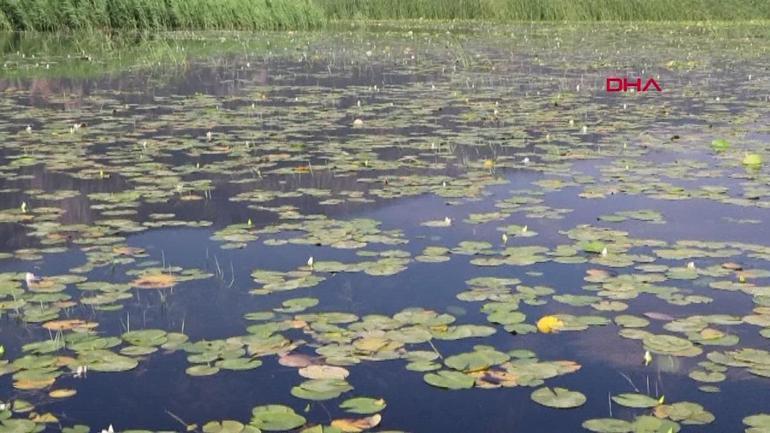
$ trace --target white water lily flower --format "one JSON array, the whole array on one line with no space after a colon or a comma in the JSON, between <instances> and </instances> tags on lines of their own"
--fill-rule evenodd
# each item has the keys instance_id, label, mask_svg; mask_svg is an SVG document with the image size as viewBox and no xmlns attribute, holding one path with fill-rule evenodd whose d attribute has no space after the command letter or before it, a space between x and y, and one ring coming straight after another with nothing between
<instances>
[{"instance_id":1,"label":"white water lily flower","mask_svg":"<svg viewBox=\"0 0 770 433\"><path fill-rule=\"evenodd\" d=\"M111 423L107 429L102 429L101 433L115 433L114 430L113 426Z\"/></svg>"},{"instance_id":2,"label":"white water lily flower","mask_svg":"<svg viewBox=\"0 0 770 433\"><path fill-rule=\"evenodd\" d=\"M450 217L446 217L444 218L444 222L447 226L451 225L452 221Z\"/></svg>"},{"instance_id":3,"label":"white water lily flower","mask_svg":"<svg viewBox=\"0 0 770 433\"><path fill-rule=\"evenodd\" d=\"M691 262L688 263L687 266L688 269L693 270L696 268L695 263L691 261Z\"/></svg>"},{"instance_id":4,"label":"white water lily flower","mask_svg":"<svg viewBox=\"0 0 770 433\"><path fill-rule=\"evenodd\" d=\"M524 157L522 160L523 165L524 164L528 164L530 163L530 159L528 157Z\"/></svg>"},{"instance_id":5,"label":"white water lily flower","mask_svg":"<svg viewBox=\"0 0 770 433\"><path fill-rule=\"evenodd\" d=\"M643 358L645 366L649 365L652 361L653 359L651 354L648 349L645 353Z\"/></svg>"},{"instance_id":6,"label":"white water lily flower","mask_svg":"<svg viewBox=\"0 0 770 433\"><path fill-rule=\"evenodd\" d=\"M31 272L26 272L25 277L25 281L27 285L28 285L41 281L41 278L35 275Z\"/></svg>"},{"instance_id":7,"label":"white water lily flower","mask_svg":"<svg viewBox=\"0 0 770 433\"><path fill-rule=\"evenodd\" d=\"M307 265L312 268L313 268L314 263L314 259L313 256L310 256L307 261Z\"/></svg>"},{"instance_id":8,"label":"white water lily flower","mask_svg":"<svg viewBox=\"0 0 770 433\"><path fill-rule=\"evenodd\" d=\"M78 366L74 375L75 378L83 378L86 376L87 372L87 366L83 365L79 366Z\"/></svg>"},{"instance_id":9,"label":"white water lily flower","mask_svg":"<svg viewBox=\"0 0 770 433\"><path fill-rule=\"evenodd\" d=\"M601 252L601 256L603 257L606 257L608 255L608 251L606 247L605 246Z\"/></svg>"},{"instance_id":10,"label":"white water lily flower","mask_svg":"<svg viewBox=\"0 0 770 433\"><path fill-rule=\"evenodd\" d=\"M32 133L32 127L29 125L27 125L26 128L26 132L28 133Z\"/></svg>"},{"instance_id":11,"label":"white water lily flower","mask_svg":"<svg viewBox=\"0 0 770 433\"><path fill-rule=\"evenodd\" d=\"M503 244L507 244L508 240L508 237L506 233L503 233L501 237L502 239Z\"/></svg>"}]
</instances>

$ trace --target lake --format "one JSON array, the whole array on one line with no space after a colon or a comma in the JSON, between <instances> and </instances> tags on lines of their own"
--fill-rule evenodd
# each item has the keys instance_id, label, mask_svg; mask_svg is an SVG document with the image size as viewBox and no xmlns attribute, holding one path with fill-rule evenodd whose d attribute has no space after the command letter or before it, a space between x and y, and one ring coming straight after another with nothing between
<instances>
[{"instance_id":1,"label":"lake","mask_svg":"<svg viewBox=\"0 0 770 433\"><path fill-rule=\"evenodd\" d=\"M9 34L1 38L4 62L0 77L0 339L0 433L118 431L201 431L207 433L308 432L691 432L770 432L770 407L762 396L770 390L770 171L770 80L767 75L770 34L762 24L490 24L417 21L343 25L331 31L255 33L163 33L150 38ZM653 78L663 90L606 92L607 77Z\"/></svg>"}]
</instances>

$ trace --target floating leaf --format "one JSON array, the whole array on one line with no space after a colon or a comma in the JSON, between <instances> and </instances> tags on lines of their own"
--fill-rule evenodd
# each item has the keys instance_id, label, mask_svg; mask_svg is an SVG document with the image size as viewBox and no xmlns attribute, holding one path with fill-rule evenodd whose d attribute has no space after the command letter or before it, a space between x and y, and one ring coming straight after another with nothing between
<instances>
[{"instance_id":1,"label":"floating leaf","mask_svg":"<svg viewBox=\"0 0 770 433\"><path fill-rule=\"evenodd\" d=\"M658 399L643 394L635 393L626 393L612 396L612 400L616 403L622 406L634 408L649 408L654 407L660 404Z\"/></svg>"},{"instance_id":2,"label":"floating leaf","mask_svg":"<svg viewBox=\"0 0 770 433\"><path fill-rule=\"evenodd\" d=\"M339 429L343 432L350 433L358 433L375 427L380 424L382 418L380 414L375 414L368 417L357 419L336 419L332 421L331 426Z\"/></svg>"},{"instance_id":3,"label":"floating leaf","mask_svg":"<svg viewBox=\"0 0 770 433\"><path fill-rule=\"evenodd\" d=\"M305 418L295 413L293 409L287 406L279 405L266 405L264 406L258 406L253 408L252 413L251 425L259 429L266 431L281 431L292 430L305 424Z\"/></svg>"},{"instance_id":4,"label":"floating leaf","mask_svg":"<svg viewBox=\"0 0 770 433\"><path fill-rule=\"evenodd\" d=\"M579 392L557 387L555 388L543 387L532 392L531 397L534 401L544 406L563 409L572 408L581 406L586 402L586 398L583 394Z\"/></svg>"},{"instance_id":5,"label":"floating leaf","mask_svg":"<svg viewBox=\"0 0 770 433\"><path fill-rule=\"evenodd\" d=\"M382 411L386 406L385 400L381 399L376 399L364 397L355 397L347 400L341 403L339 407L350 413L363 414L371 414Z\"/></svg>"},{"instance_id":6,"label":"floating leaf","mask_svg":"<svg viewBox=\"0 0 770 433\"><path fill-rule=\"evenodd\" d=\"M424 376L424 380L429 384L437 387L455 390L471 388L474 384L474 379L460 372L447 370L442 370L435 373L429 373Z\"/></svg>"}]
</instances>

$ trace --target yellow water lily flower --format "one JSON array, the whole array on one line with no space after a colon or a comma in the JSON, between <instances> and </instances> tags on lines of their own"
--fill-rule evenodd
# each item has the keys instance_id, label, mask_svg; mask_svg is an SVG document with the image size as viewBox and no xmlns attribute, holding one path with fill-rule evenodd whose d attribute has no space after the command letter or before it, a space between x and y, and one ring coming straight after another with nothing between
<instances>
[{"instance_id":1,"label":"yellow water lily flower","mask_svg":"<svg viewBox=\"0 0 770 433\"><path fill-rule=\"evenodd\" d=\"M549 333L558 332L564 325L563 321L557 317L552 315L542 317L538 320L536 325L538 330L543 333Z\"/></svg>"}]
</instances>

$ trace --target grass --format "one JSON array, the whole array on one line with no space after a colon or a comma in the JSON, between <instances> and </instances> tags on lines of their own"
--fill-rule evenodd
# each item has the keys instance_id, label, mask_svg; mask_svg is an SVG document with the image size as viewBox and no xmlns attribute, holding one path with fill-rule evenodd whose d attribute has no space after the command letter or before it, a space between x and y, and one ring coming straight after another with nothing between
<instances>
[{"instance_id":1,"label":"grass","mask_svg":"<svg viewBox=\"0 0 770 433\"><path fill-rule=\"evenodd\" d=\"M674 21L770 19L770 1L764 0L315 0L324 10L327 17L334 19L402 19L415 18L438 19L480 19L498 21L638 21Z\"/></svg>"},{"instance_id":2,"label":"grass","mask_svg":"<svg viewBox=\"0 0 770 433\"><path fill-rule=\"evenodd\" d=\"M232 30L305 29L322 25L325 20L322 9L312 0L0 0L0 30L43 31L84 30L214 30Z\"/></svg>"},{"instance_id":3,"label":"grass","mask_svg":"<svg viewBox=\"0 0 770 433\"><path fill-rule=\"evenodd\" d=\"M123 30L228 30L305 29L321 27L328 21L339 20L427 19L476 19L496 21L595 21L599 20L672 21L770 19L770 1L764 0L0 0L0 31Z\"/></svg>"}]
</instances>

